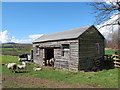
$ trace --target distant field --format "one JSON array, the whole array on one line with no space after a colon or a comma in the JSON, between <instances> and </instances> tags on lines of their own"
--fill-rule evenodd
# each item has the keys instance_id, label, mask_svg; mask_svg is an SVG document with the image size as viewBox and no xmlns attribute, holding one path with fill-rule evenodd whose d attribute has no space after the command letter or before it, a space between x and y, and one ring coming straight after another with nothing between
<instances>
[{"instance_id":1,"label":"distant field","mask_svg":"<svg viewBox=\"0 0 120 90\"><path fill-rule=\"evenodd\" d=\"M18 50L18 48L2 48L2 50Z\"/></svg>"},{"instance_id":2,"label":"distant field","mask_svg":"<svg viewBox=\"0 0 120 90\"><path fill-rule=\"evenodd\" d=\"M18 56L20 54L26 54L24 53L29 54L30 54L30 50L33 48L32 45L33 44L14 44L16 45L8 44L3 44L2 49L2 55L9 55Z\"/></svg>"},{"instance_id":3,"label":"distant field","mask_svg":"<svg viewBox=\"0 0 120 90\"><path fill-rule=\"evenodd\" d=\"M117 50L105 50L105 54L116 54L114 53L119 51Z\"/></svg>"},{"instance_id":4,"label":"distant field","mask_svg":"<svg viewBox=\"0 0 120 90\"><path fill-rule=\"evenodd\" d=\"M47 67L43 67L43 70L41 71L33 71L33 67L37 67L40 65L32 63L31 64L27 66L28 73L15 73L17 74L10 73L6 66L2 66L2 74L3 82L2 84L3 88L47 88L54 87L63 88L67 87L72 88L72 87L77 88L77 87L82 88L88 88L92 87L99 88L118 88L118 69L102 70L104 71L94 72L85 72L81 71L77 72L65 71L57 69L55 69ZM9 56L5 55L5 57L3 54L2 58L2 62L5 63L11 62L16 62L18 65L18 57L14 56Z\"/></svg>"},{"instance_id":5,"label":"distant field","mask_svg":"<svg viewBox=\"0 0 120 90\"><path fill-rule=\"evenodd\" d=\"M18 48L13 49L11 48L2 48L2 55L9 55L18 56L20 54L25 54L23 53L30 54L30 49L24 50L21 49L20 51Z\"/></svg>"}]
</instances>

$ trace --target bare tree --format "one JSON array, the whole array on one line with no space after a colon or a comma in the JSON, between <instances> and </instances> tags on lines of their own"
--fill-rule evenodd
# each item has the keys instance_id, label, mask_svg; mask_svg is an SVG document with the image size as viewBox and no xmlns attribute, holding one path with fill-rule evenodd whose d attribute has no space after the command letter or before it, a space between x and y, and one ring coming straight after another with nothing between
<instances>
[{"instance_id":1,"label":"bare tree","mask_svg":"<svg viewBox=\"0 0 120 90\"><path fill-rule=\"evenodd\" d=\"M90 4L93 8L94 12L93 13L95 14L95 18L96 18L95 24L99 25L106 21L108 21L108 20L113 18L117 16L119 17L114 20L112 20L112 22L107 23L101 26L100 28L105 26L116 25L120 25L120 16L119 18L120 12L120 0L104 0L104 2L91 2Z\"/></svg>"},{"instance_id":2,"label":"bare tree","mask_svg":"<svg viewBox=\"0 0 120 90\"><path fill-rule=\"evenodd\" d=\"M107 43L108 47L110 44L113 48L114 46L117 47L117 45L119 49L120 47L119 42L120 44L120 37L119 39L120 35L120 29L119 31L120 27L120 0L100 0L102 1L98 0L93 0L95 1L90 3L90 4L93 8L93 12L94 10L93 14L95 14L95 18L96 18L95 24L99 25L98 26L98 29L102 30L103 28L105 32L107 30L112 31L112 33L108 32L104 33L109 36L107 38L108 45ZM118 26L118 30L113 31L114 27L115 27Z\"/></svg>"}]
</instances>

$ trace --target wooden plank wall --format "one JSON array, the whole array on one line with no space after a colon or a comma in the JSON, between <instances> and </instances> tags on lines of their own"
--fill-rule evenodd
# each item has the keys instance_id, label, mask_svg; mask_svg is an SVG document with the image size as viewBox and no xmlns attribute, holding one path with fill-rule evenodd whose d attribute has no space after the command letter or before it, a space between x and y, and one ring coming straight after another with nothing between
<instances>
[{"instance_id":1,"label":"wooden plank wall","mask_svg":"<svg viewBox=\"0 0 120 90\"><path fill-rule=\"evenodd\" d=\"M78 47L78 39L77 42L71 42L70 45L70 59L68 63L69 63L69 69L72 70L78 70L79 61L78 54L78 50L79 52Z\"/></svg>"},{"instance_id":2,"label":"wooden plank wall","mask_svg":"<svg viewBox=\"0 0 120 90\"><path fill-rule=\"evenodd\" d=\"M42 65L43 60L44 56L43 58L44 54L43 49L40 49L40 54L38 56L36 53L36 48L35 47L40 45L38 44L33 44L33 61L38 64Z\"/></svg>"},{"instance_id":3,"label":"wooden plank wall","mask_svg":"<svg viewBox=\"0 0 120 90\"><path fill-rule=\"evenodd\" d=\"M94 61L93 61L95 57L98 57L104 55L104 38L99 34L97 30L96 31L93 27L91 28L84 33L84 34L80 36L79 41L79 69L82 70L83 70L87 68L87 58L91 59L90 60L90 67L92 68L94 65ZM100 52L98 56L97 54L96 43L100 43L100 47L99 52Z\"/></svg>"},{"instance_id":4,"label":"wooden plank wall","mask_svg":"<svg viewBox=\"0 0 120 90\"><path fill-rule=\"evenodd\" d=\"M45 48L49 47L54 48L54 53L55 63L54 67L57 68L70 69L74 70L78 70L78 40L63 40L65 41L61 41L47 42L35 44L33 44L34 50L34 54L33 52L34 58L34 62L39 63L41 66L43 61L44 55L44 50L43 45ZM69 58L68 56L67 58L61 55L61 44L69 44L70 46ZM42 47L42 49L40 49L40 55L36 55L35 48L37 46ZM55 48L53 47L57 47L60 46L59 48Z\"/></svg>"}]
</instances>

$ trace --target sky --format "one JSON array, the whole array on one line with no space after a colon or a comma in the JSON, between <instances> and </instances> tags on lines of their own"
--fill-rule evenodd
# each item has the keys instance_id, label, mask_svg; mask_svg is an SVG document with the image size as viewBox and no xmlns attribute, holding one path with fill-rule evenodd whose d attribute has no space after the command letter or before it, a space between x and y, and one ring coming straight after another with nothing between
<instances>
[{"instance_id":1,"label":"sky","mask_svg":"<svg viewBox=\"0 0 120 90\"><path fill-rule=\"evenodd\" d=\"M32 43L32 41L41 36L44 34L52 33L56 32L70 29L84 26L93 25L95 20L94 14L92 14L93 10L93 8L89 5L87 4L90 2L3 2L2 5L2 31L0 34L0 38L2 38L0 42L4 43L7 42L26 43Z\"/></svg>"},{"instance_id":2,"label":"sky","mask_svg":"<svg viewBox=\"0 0 120 90\"><path fill-rule=\"evenodd\" d=\"M92 25L94 22L94 15L91 14L92 10L92 7L89 6L87 2L3 2L2 7L2 23L3 27L2 28L2 32L5 31L4 33L9 34L8 36L11 36L12 39L20 40L18 42L21 40L24 42L28 40L28 42L30 42L30 38L32 38L31 34L32 35L40 34L44 34L56 32L70 29L85 26Z\"/></svg>"}]
</instances>

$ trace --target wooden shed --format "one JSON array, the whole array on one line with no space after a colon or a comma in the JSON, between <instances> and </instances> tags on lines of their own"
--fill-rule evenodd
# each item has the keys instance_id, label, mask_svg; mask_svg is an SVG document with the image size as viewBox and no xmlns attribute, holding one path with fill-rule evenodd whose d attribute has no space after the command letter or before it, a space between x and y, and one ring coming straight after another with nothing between
<instances>
[{"instance_id":1,"label":"wooden shed","mask_svg":"<svg viewBox=\"0 0 120 90\"><path fill-rule=\"evenodd\" d=\"M95 67L94 66L94 59L95 61L97 57L98 58L104 55L104 39L105 39L101 33L96 29L94 25L89 25L91 26L86 26L78 28L67 30L59 32L49 34L45 34L39 38L34 41L33 44L34 49L33 50L33 58L34 62L39 64L42 65L43 60L49 60L52 58L56 59L55 60L54 67L62 69L60 68L71 70L85 70L88 66L89 64L89 68Z\"/></svg>"}]
</instances>

